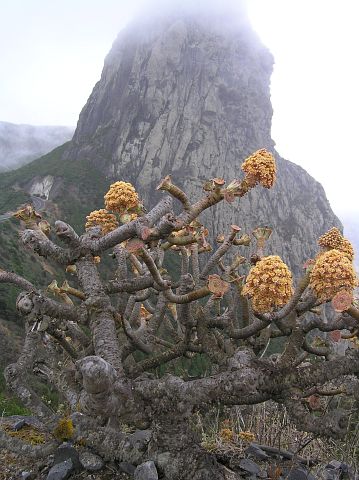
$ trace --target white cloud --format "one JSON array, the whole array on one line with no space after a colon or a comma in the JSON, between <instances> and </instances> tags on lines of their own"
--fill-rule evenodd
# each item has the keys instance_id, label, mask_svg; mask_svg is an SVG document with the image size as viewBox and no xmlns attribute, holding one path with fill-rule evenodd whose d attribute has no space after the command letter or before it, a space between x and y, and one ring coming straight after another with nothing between
<instances>
[{"instance_id":1,"label":"white cloud","mask_svg":"<svg viewBox=\"0 0 359 480\"><path fill-rule=\"evenodd\" d=\"M359 41L359 34L356 25L359 12L359 3L355 0L315 0L288 1L282 0L249 0L250 14L253 24L274 55L276 62L271 84L272 103L274 107L272 135L277 144L278 151L285 157L301 165L318 180L322 183L334 210L339 214L346 211L359 212L358 202L356 196L359 153L356 144L359 104L359 62L357 52Z\"/></svg>"}]
</instances>

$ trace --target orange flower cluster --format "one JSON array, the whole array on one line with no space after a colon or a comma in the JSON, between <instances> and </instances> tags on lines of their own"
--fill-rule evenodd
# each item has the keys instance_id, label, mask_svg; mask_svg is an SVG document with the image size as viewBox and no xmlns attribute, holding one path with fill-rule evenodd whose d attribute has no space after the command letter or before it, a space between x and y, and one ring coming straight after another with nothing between
<instances>
[{"instance_id":1,"label":"orange flower cluster","mask_svg":"<svg viewBox=\"0 0 359 480\"><path fill-rule=\"evenodd\" d=\"M246 441L251 442L255 441L255 436L252 432L248 431L240 431L238 435L241 439Z\"/></svg>"},{"instance_id":2,"label":"orange flower cluster","mask_svg":"<svg viewBox=\"0 0 359 480\"><path fill-rule=\"evenodd\" d=\"M252 305L254 310L259 313L267 313L286 304L289 300L293 292L292 281L292 275L289 269L279 256L272 256L264 257L251 268L242 291L243 295L252 296Z\"/></svg>"},{"instance_id":3,"label":"orange flower cluster","mask_svg":"<svg viewBox=\"0 0 359 480\"><path fill-rule=\"evenodd\" d=\"M335 227L334 227L320 237L318 241L319 246L325 249L336 249L344 253L348 257L351 262L354 258L354 250L349 240L345 239L339 230Z\"/></svg>"},{"instance_id":4,"label":"orange flower cluster","mask_svg":"<svg viewBox=\"0 0 359 480\"><path fill-rule=\"evenodd\" d=\"M235 436L233 430L232 430L229 428L223 428L219 431L219 435L223 442L229 443L233 441Z\"/></svg>"},{"instance_id":5,"label":"orange flower cluster","mask_svg":"<svg viewBox=\"0 0 359 480\"><path fill-rule=\"evenodd\" d=\"M347 256L350 261L353 261L354 259L354 250L352 245L350 241L344 238L342 242L338 248L343 254Z\"/></svg>"},{"instance_id":6,"label":"orange flower cluster","mask_svg":"<svg viewBox=\"0 0 359 480\"><path fill-rule=\"evenodd\" d=\"M99 209L101 210L96 210L92 212L86 217L87 221L85 225L86 230L92 227L97 226L101 227L101 233L104 235L117 228L119 225L117 221L116 216L110 213L105 209Z\"/></svg>"},{"instance_id":7,"label":"orange flower cluster","mask_svg":"<svg viewBox=\"0 0 359 480\"><path fill-rule=\"evenodd\" d=\"M41 216L38 212L36 212L32 204L28 204L21 208L14 213L13 212L13 217L14 217L24 222L27 228L36 228L42 217Z\"/></svg>"},{"instance_id":8,"label":"orange flower cluster","mask_svg":"<svg viewBox=\"0 0 359 480\"><path fill-rule=\"evenodd\" d=\"M320 237L318 241L319 246L324 247L322 248L336 249L340 246L343 240L343 237L341 233L338 228L334 227Z\"/></svg>"},{"instance_id":9,"label":"orange flower cluster","mask_svg":"<svg viewBox=\"0 0 359 480\"><path fill-rule=\"evenodd\" d=\"M137 207L139 204L139 198L137 193L131 183L129 183L122 181L118 181L111 185L109 190L104 197L105 201L105 205L107 209L116 212L122 213L127 210Z\"/></svg>"},{"instance_id":10,"label":"orange flower cluster","mask_svg":"<svg viewBox=\"0 0 359 480\"><path fill-rule=\"evenodd\" d=\"M345 290L349 292L352 292L356 285L356 275L352 263L344 252L337 249L332 249L325 252L323 252L317 259L310 274L310 285L320 301L324 301L332 299L340 290Z\"/></svg>"},{"instance_id":11,"label":"orange flower cluster","mask_svg":"<svg viewBox=\"0 0 359 480\"><path fill-rule=\"evenodd\" d=\"M272 154L265 149L260 149L247 158L243 163L241 168L246 173L246 177L250 184L254 186L256 183L260 183L263 187L267 188L271 188L273 186L276 176L276 167L275 160Z\"/></svg>"}]
</instances>

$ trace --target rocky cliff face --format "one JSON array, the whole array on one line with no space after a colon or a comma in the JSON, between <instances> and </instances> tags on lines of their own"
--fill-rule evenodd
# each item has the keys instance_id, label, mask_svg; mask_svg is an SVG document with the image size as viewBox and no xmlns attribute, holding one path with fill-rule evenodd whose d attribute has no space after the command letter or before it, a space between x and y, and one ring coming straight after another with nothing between
<instances>
[{"instance_id":1,"label":"rocky cliff face","mask_svg":"<svg viewBox=\"0 0 359 480\"><path fill-rule=\"evenodd\" d=\"M272 55L261 43L244 16L241 22L235 24L226 19L203 18L199 20L189 16L134 24L119 35L106 59L102 74L81 114L74 137L65 156L74 160L88 160L104 171L109 179L122 179L132 182L137 188L147 204L151 205L158 198L154 190L160 179L169 172L193 199L199 197L203 180L222 176L228 181L239 177L241 163L251 152L264 147L274 153L274 143L271 138L272 107L270 100L270 80L273 62ZM269 191L258 188L238 203L220 205L202 220L211 231L218 233L227 231L229 223L237 223L247 233L257 226L269 225L274 228L269 247L270 252L279 253L298 272L303 262L315 252L317 237L330 227L340 225L329 205L322 187L301 168L276 154L278 165L278 179L274 188Z\"/></svg>"}]
</instances>

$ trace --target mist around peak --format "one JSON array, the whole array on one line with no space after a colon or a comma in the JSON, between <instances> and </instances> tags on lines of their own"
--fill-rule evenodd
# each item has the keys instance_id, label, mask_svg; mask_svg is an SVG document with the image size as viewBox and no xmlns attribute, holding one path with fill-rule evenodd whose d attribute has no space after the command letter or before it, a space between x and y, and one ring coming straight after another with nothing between
<instances>
[{"instance_id":1,"label":"mist around peak","mask_svg":"<svg viewBox=\"0 0 359 480\"><path fill-rule=\"evenodd\" d=\"M173 18L190 17L200 20L205 20L230 23L240 23L245 18L247 21L247 0L170 0L139 0L134 6L134 13L132 18L137 22L146 23L150 23L153 21Z\"/></svg>"}]
</instances>

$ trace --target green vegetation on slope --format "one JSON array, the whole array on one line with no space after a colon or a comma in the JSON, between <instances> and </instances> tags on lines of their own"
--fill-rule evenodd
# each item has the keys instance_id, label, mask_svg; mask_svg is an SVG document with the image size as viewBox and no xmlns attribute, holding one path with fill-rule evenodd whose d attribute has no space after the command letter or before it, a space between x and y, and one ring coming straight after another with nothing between
<instances>
[{"instance_id":1,"label":"green vegetation on slope","mask_svg":"<svg viewBox=\"0 0 359 480\"><path fill-rule=\"evenodd\" d=\"M42 177L49 175L55 177L56 193L50 196L49 211L44 211L43 216L52 224L58 218L68 222L81 234L84 230L85 217L91 211L102 207L104 194L108 190L109 182L102 173L87 161L79 161L63 160L62 156L68 144L64 144L38 159L16 170L0 174L0 214L8 211L12 211L31 199L23 188L36 177ZM16 272L41 287L49 284L54 276L55 267L44 270L44 262L40 263L37 256L24 248L19 241L18 231L19 223L13 219L0 222L0 268ZM6 285L0 285L0 317L15 320L17 316L15 310L15 303L16 297L19 292L17 288ZM57 277L64 273L58 272Z\"/></svg>"},{"instance_id":2,"label":"green vegetation on slope","mask_svg":"<svg viewBox=\"0 0 359 480\"><path fill-rule=\"evenodd\" d=\"M29 195L21 188L35 177L50 175L55 177L55 182L60 185L55 195L50 198L58 207L63 219L82 231L85 217L90 211L103 204L103 195L107 191L109 183L103 174L86 160L73 162L61 159L68 144L64 144L36 160L16 170L0 174L0 213L12 210L21 204L29 200Z\"/></svg>"},{"instance_id":3,"label":"green vegetation on slope","mask_svg":"<svg viewBox=\"0 0 359 480\"><path fill-rule=\"evenodd\" d=\"M67 143L36 160L16 170L0 174L0 215L7 212L16 210L19 206L31 200L30 196L25 190L34 178L49 175L55 177L54 183L57 187L48 204L48 209L41 214L53 225L58 218L68 222L74 227L79 234L83 233L84 229L85 218L91 211L102 207L104 195L108 189L109 183L101 172L85 161L78 161L62 160ZM44 261L31 251L24 248L19 240L19 222L11 217L0 223L0 268L14 272L26 278L39 288L44 288L55 278L61 282L66 274L49 261ZM3 391L5 387L2 369L17 357L17 352L11 352L9 348L8 356L2 351L3 362L0 361L0 414L8 415L29 413L19 402ZM15 307L16 298L19 293L19 289L9 285L0 285L0 318L18 323L19 329L21 321L18 316ZM55 407L58 400L48 386L39 383L36 389ZM11 332L5 332L4 342L10 338ZM106 264L110 259L104 258Z\"/></svg>"}]
</instances>

